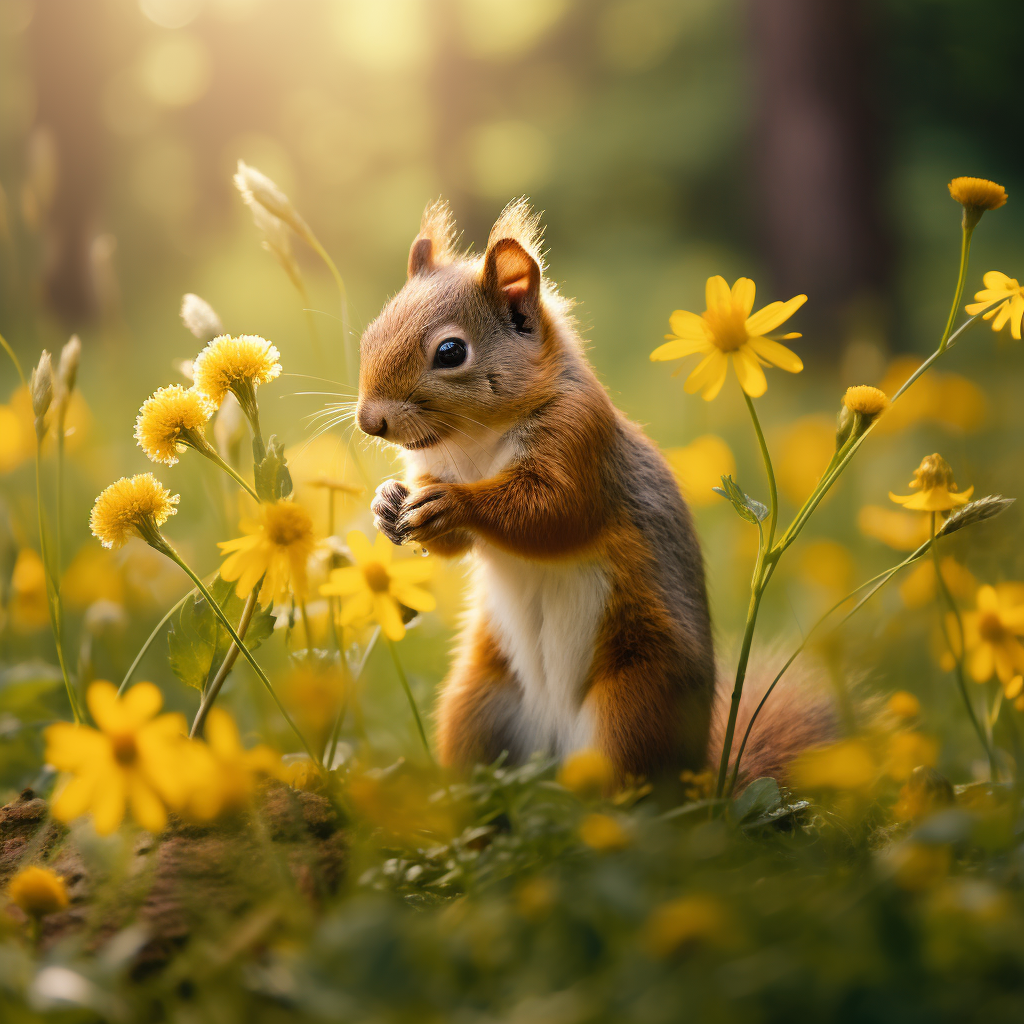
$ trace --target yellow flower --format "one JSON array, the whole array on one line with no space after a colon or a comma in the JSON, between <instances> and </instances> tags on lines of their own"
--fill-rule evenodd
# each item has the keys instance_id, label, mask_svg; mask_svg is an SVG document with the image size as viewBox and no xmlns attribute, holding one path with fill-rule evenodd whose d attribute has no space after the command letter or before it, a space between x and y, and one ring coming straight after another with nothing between
<instances>
[{"instance_id":1,"label":"yellow flower","mask_svg":"<svg viewBox=\"0 0 1024 1024\"><path fill-rule=\"evenodd\" d=\"M186 797L179 767L185 743L186 723L180 714L157 715L163 700L160 690L150 682L137 683L120 698L113 684L101 680L90 685L86 699L91 714L99 729L62 722L46 727L46 761L72 777L59 789L52 803L53 815L65 823L91 812L96 832L109 835L121 824L127 805L138 824L156 834L167 825L166 806L179 807Z\"/></svg>"},{"instance_id":2,"label":"yellow flower","mask_svg":"<svg viewBox=\"0 0 1024 1024\"><path fill-rule=\"evenodd\" d=\"M683 495L689 504L696 507L703 507L724 500L711 489L720 485L722 475L736 475L736 462L728 444L714 433L696 437L688 446L668 449L665 454Z\"/></svg>"},{"instance_id":3,"label":"yellow flower","mask_svg":"<svg viewBox=\"0 0 1024 1024\"><path fill-rule=\"evenodd\" d=\"M871 752L863 742L855 739L841 741L825 747L809 750L801 754L793 763L790 774L791 784L798 789L831 788L845 790L867 788L877 779L878 768Z\"/></svg>"},{"instance_id":4,"label":"yellow flower","mask_svg":"<svg viewBox=\"0 0 1024 1024\"><path fill-rule=\"evenodd\" d=\"M136 421L135 436L138 444L152 461L172 465L178 462L178 455L189 446L205 454L210 447L204 433L204 426L213 414L214 408L209 400L193 388L188 389L176 384L158 390L143 403Z\"/></svg>"},{"instance_id":5,"label":"yellow flower","mask_svg":"<svg viewBox=\"0 0 1024 1024\"><path fill-rule=\"evenodd\" d=\"M51 869L35 866L29 866L17 872L11 880L8 887L8 894L12 902L30 917L39 918L66 908L70 903L63 878Z\"/></svg>"},{"instance_id":6,"label":"yellow flower","mask_svg":"<svg viewBox=\"0 0 1024 1024\"><path fill-rule=\"evenodd\" d=\"M19 552L13 569L10 583L11 591L9 610L11 624L15 629L27 632L42 628L50 622L45 569L42 559L37 552L29 548L24 548Z\"/></svg>"},{"instance_id":7,"label":"yellow flower","mask_svg":"<svg viewBox=\"0 0 1024 1024\"><path fill-rule=\"evenodd\" d=\"M910 609L919 608L928 604L935 598L937 591L937 580L934 562L930 559L920 561L899 586L898 591L905 606ZM954 597L969 598L974 594L977 588L977 582L972 573L951 555L941 558L940 569L944 583Z\"/></svg>"},{"instance_id":8,"label":"yellow flower","mask_svg":"<svg viewBox=\"0 0 1024 1024\"><path fill-rule=\"evenodd\" d=\"M976 315L993 303L1003 299L1000 303L984 313L983 319L992 321L992 329L999 332L1009 321L1012 337L1017 340L1021 340L1021 327L1024 316L1024 289L1017 280L997 271L988 271L983 278L985 288L975 294L976 302L965 306L966 312L970 315Z\"/></svg>"},{"instance_id":9,"label":"yellow flower","mask_svg":"<svg viewBox=\"0 0 1024 1024\"><path fill-rule=\"evenodd\" d=\"M858 527L863 534L881 542L896 550L903 551L913 551L926 541L930 534L928 516L904 512L880 506L869 505L863 507L858 514Z\"/></svg>"},{"instance_id":10,"label":"yellow flower","mask_svg":"<svg viewBox=\"0 0 1024 1024\"><path fill-rule=\"evenodd\" d=\"M18 410L8 405L0 405L0 475L10 472L31 456L34 442L30 426L26 429L24 418Z\"/></svg>"},{"instance_id":11,"label":"yellow flower","mask_svg":"<svg viewBox=\"0 0 1024 1024\"><path fill-rule=\"evenodd\" d=\"M178 510L173 507L180 500L178 495L171 495L150 472L128 478L124 477L107 487L97 498L90 516L90 529L106 548L122 547L130 537L137 535L149 543L159 543L159 527Z\"/></svg>"},{"instance_id":12,"label":"yellow flower","mask_svg":"<svg viewBox=\"0 0 1024 1024\"><path fill-rule=\"evenodd\" d=\"M773 365L792 373L802 371L803 363L794 353L766 333L777 328L803 305L808 297L799 295L786 302L773 302L752 316L756 285L748 278L738 278L731 290L722 276L712 276L706 282L706 311L700 316L680 309L671 314L670 323L673 333L665 336L670 340L652 352L650 358L655 361L672 360L699 353L705 356L687 378L684 389L690 394L702 389L704 399L709 401L716 397L724 383L730 361L744 390L750 397L758 397L766 391L767 383L762 366ZM783 340L801 337L797 332L780 336Z\"/></svg>"},{"instance_id":13,"label":"yellow flower","mask_svg":"<svg viewBox=\"0 0 1024 1024\"><path fill-rule=\"evenodd\" d=\"M223 335L210 342L197 357L193 365L195 388L218 408L229 391L233 392L248 415L255 401L255 390L257 386L268 383L281 373L280 354L276 346L256 335L244 335L237 337Z\"/></svg>"},{"instance_id":14,"label":"yellow flower","mask_svg":"<svg viewBox=\"0 0 1024 1024\"><path fill-rule=\"evenodd\" d=\"M219 575L226 581L238 581L235 594L244 599L263 576L259 599L262 605L283 599L291 592L301 597L307 589L307 563L316 546L311 517L303 507L291 500L284 499L277 502L260 504L257 520L243 519L239 525L246 536L217 544L226 556Z\"/></svg>"},{"instance_id":15,"label":"yellow flower","mask_svg":"<svg viewBox=\"0 0 1024 1024\"><path fill-rule=\"evenodd\" d=\"M844 406L854 413L860 413L863 417L874 418L884 412L890 406L890 401L884 392L877 388L867 385L848 387L843 399Z\"/></svg>"},{"instance_id":16,"label":"yellow flower","mask_svg":"<svg viewBox=\"0 0 1024 1024\"><path fill-rule=\"evenodd\" d=\"M979 683L986 682L995 673L1004 687L1009 687L1016 676L1024 671L1024 645L1018 637L1024 635L1024 603L1017 589L1005 586L998 588L984 584L976 594L976 610L965 612L962 617L966 650L969 654L968 667L973 678ZM956 637L956 623L950 612L951 636Z\"/></svg>"},{"instance_id":17,"label":"yellow flower","mask_svg":"<svg viewBox=\"0 0 1024 1024\"><path fill-rule=\"evenodd\" d=\"M614 767L608 757L598 750L590 748L573 752L563 763L558 773L558 782L567 789L580 796L590 796L607 794L615 781Z\"/></svg>"},{"instance_id":18,"label":"yellow flower","mask_svg":"<svg viewBox=\"0 0 1024 1024\"><path fill-rule=\"evenodd\" d=\"M938 754L938 744L934 739L913 731L897 731L890 736L888 746L885 772L897 781L903 782L909 779L914 769L920 766L934 767Z\"/></svg>"},{"instance_id":19,"label":"yellow flower","mask_svg":"<svg viewBox=\"0 0 1024 1024\"><path fill-rule=\"evenodd\" d=\"M345 695L345 678L340 668L334 664L314 665L304 661L292 670L284 685L284 697L292 707L301 731L310 738L312 744L321 748L325 745Z\"/></svg>"},{"instance_id":20,"label":"yellow flower","mask_svg":"<svg viewBox=\"0 0 1024 1024\"><path fill-rule=\"evenodd\" d=\"M669 956L684 945L700 940L722 938L726 930L725 915L721 904L711 896L693 895L674 900L655 908L647 922L644 932L644 942L649 951L657 957Z\"/></svg>"},{"instance_id":21,"label":"yellow flower","mask_svg":"<svg viewBox=\"0 0 1024 1024\"><path fill-rule=\"evenodd\" d=\"M914 470L914 479L909 486L920 493L902 497L889 492L890 499L909 509L923 511L947 511L967 503L974 489L972 485L964 494L956 493L958 489L953 477L952 469L939 453L924 457L918 469Z\"/></svg>"},{"instance_id":22,"label":"yellow flower","mask_svg":"<svg viewBox=\"0 0 1024 1024\"><path fill-rule=\"evenodd\" d=\"M394 546L380 533L372 545L365 535L357 530L349 533L346 540L356 564L332 570L328 582L319 588L322 595L344 597L340 619L343 626L374 620L378 622L386 637L397 642L406 635L399 603L420 612L432 611L436 606L435 597L417 585L428 580L433 571L433 561L427 557L392 562Z\"/></svg>"},{"instance_id":23,"label":"yellow flower","mask_svg":"<svg viewBox=\"0 0 1024 1024\"><path fill-rule=\"evenodd\" d=\"M982 212L999 208L1006 203L1008 197L1004 187L986 179L973 177L958 177L949 182L948 187L951 197L968 210Z\"/></svg>"},{"instance_id":24,"label":"yellow flower","mask_svg":"<svg viewBox=\"0 0 1024 1024\"><path fill-rule=\"evenodd\" d=\"M585 844L600 852L604 852L623 848L629 844L629 836L617 819L606 814L594 813L586 816L581 823L579 828L580 836Z\"/></svg>"},{"instance_id":25,"label":"yellow flower","mask_svg":"<svg viewBox=\"0 0 1024 1024\"><path fill-rule=\"evenodd\" d=\"M903 719L912 719L919 714L921 705L919 699L914 695L906 691L896 691L890 697L886 705L891 714Z\"/></svg>"},{"instance_id":26,"label":"yellow flower","mask_svg":"<svg viewBox=\"0 0 1024 1024\"><path fill-rule=\"evenodd\" d=\"M280 755L263 744L248 749L243 746L238 728L230 714L221 708L215 707L210 710L204 728L205 744L190 744L189 756L183 760L183 768L189 780L187 801L184 808L185 814L203 821L211 820L221 814L243 808L250 802L258 784L263 778L283 778L285 774Z\"/></svg>"}]
</instances>

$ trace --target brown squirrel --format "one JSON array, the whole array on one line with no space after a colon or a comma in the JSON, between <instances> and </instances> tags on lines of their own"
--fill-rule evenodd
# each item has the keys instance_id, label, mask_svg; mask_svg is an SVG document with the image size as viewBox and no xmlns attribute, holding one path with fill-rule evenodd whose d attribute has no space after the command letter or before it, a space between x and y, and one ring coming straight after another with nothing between
<instances>
[{"instance_id":1,"label":"brown squirrel","mask_svg":"<svg viewBox=\"0 0 1024 1024\"><path fill-rule=\"evenodd\" d=\"M515 763L539 750L560 757L590 746L605 752L620 775L656 775L673 768L699 770L718 758L732 681L718 685L702 555L692 519L669 467L655 445L615 408L589 365L565 301L544 277L538 218L523 199L506 207L491 231L484 255L472 257L455 252L453 218L443 202L428 207L410 251L407 283L362 334L357 423L364 432L404 448L406 480L381 484L372 506L378 529L396 543L416 542L431 552L452 557L471 550L475 576L457 653L437 708L437 744L441 763L454 767L492 761L504 752ZM744 777L781 773L796 752L829 736L832 717L827 703L773 693L743 755ZM738 737L762 688L753 681L741 708Z\"/></svg>"}]
</instances>

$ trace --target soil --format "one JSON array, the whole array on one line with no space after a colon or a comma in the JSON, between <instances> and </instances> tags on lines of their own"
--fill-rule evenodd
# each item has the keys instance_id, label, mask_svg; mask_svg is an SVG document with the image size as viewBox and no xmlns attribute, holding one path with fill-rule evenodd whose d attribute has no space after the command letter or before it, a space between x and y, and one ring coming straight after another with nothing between
<instances>
[{"instance_id":1,"label":"soil","mask_svg":"<svg viewBox=\"0 0 1024 1024\"><path fill-rule=\"evenodd\" d=\"M160 966L185 942L202 921L239 919L284 892L307 902L311 909L338 887L346 868L347 842L339 815L324 796L269 782L259 795L253 814L202 826L174 821L158 837L139 831L121 871L111 864L110 851L117 846L98 840L90 829L72 831L50 818L48 803L28 790L0 810L0 889L19 868L35 863L48 865L65 879L71 903L68 909L43 918L41 943L44 949L69 935L79 935L93 949L129 924L140 924L147 935L138 955L138 965ZM9 904L5 911L18 922L26 920L18 907Z\"/></svg>"}]
</instances>

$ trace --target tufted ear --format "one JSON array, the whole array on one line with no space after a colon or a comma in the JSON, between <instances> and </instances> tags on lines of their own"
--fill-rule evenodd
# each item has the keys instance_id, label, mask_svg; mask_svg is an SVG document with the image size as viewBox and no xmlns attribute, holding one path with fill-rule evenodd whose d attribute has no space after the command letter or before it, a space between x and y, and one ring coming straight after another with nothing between
<instances>
[{"instance_id":1,"label":"tufted ear","mask_svg":"<svg viewBox=\"0 0 1024 1024\"><path fill-rule=\"evenodd\" d=\"M482 284L484 290L499 308L508 308L519 332L529 332L536 324L536 317L539 312L541 273L539 264L519 242L512 238L502 238L489 244L485 257Z\"/></svg>"},{"instance_id":2,"label":"tufted ear","mask_svg":"<svg viewBox=\"0 0 1024 1024\"><path fill-rule=\"evenodd\" d=\"M450 262L452 258L455 232L454 220L447 204L442 200L438 200L427 207L423 215L419 232L411 245L408 264L408 277L411 278L422 273L428 273L440 266Z\"/></svg>"}]
</instances>

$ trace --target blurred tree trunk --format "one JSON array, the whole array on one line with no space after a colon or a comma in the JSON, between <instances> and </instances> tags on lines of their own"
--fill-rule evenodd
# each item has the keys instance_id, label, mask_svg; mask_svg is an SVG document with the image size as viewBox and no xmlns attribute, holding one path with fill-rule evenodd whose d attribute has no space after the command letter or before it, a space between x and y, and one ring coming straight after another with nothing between
<instances>
[{"instance_id":1,"label":"blurred tree trunk","mask_svg":"<svg viewBox=\"0 0 1024 1024\"><path fill-rule=\"evenodd\" d=\"M49 209L39 210L39 226L44 242L44 287L47 304L63 320L76 327L95 313L95 299L90 277L89 248L96 221L100 184L100 136L99 109L100 75L95 34L99 21L94 5L86 0L37 0L31 30L33 76L37 99L37 139L41 128L53 138L56 162L56 186Z\"/></svg>"},{"instance_id":2,"label":"blurred tree trunk","mask_svg":"<svg viewBox=\"0 0 1024 1024\"><path fill-rule=\"evenodd\" d=\"M810 298L807 311L824 350L836 353L847 335L864 327L873 332L880 327L880 301L888 277L889 245L880 207L880 140L872 93L874 70L864 0L748 0L755 97L754 171L764 248L779 298L805 292Z\"/></svg>"}]
</instances>

